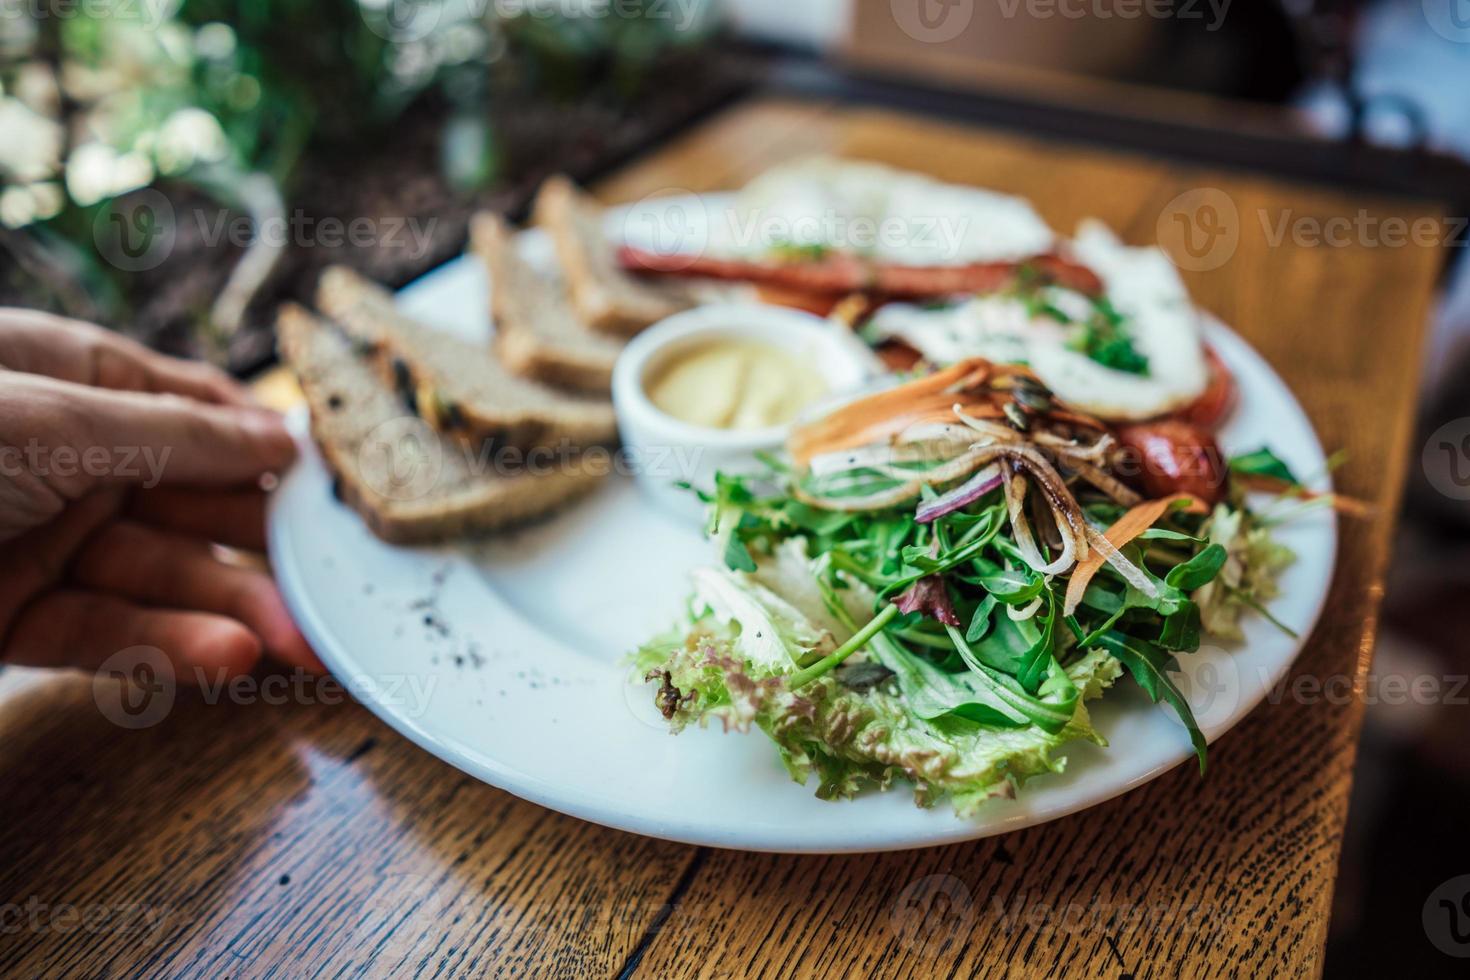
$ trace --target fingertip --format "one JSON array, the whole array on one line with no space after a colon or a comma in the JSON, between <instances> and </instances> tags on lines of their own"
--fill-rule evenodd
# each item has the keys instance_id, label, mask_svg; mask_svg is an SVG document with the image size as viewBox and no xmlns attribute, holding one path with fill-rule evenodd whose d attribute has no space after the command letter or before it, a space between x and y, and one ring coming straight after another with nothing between
<instances>
[{"instance_id":1,"label":"fingertip","mask_svg":"<svg viewBox=\"0 0 1470 980\"><path fill-rule=\"evenodd\" d=\"M261 597L258 608L253 616L248 617L264 641L266 653L275 661L289 667L298 667L312 673L323 674L327 671L295 624L279 593L273 585L269 585L267 594Z\"/></svg>"},{"instance_id":2,"label":"fingertip","mask_svg":"<svg viewBox=\"0 0 1470 980\"><path fill-rule=\"evenodd\" d=\"M187 682L196 683L201 679L214 683L249 674L260 660L263 652L263 643L260 637L239 622L209 615L195 623L187 640L181 651L182 661L180 673Z\"/></svg>"},{"instance_id":3,"label":"fingertip","mask_svg":"<svg viewBox=\"0 0 1470 980\"><path fill-rule=\"evenodd\" d=\"M297 452L296 442L287 427L283 416L269 409L261 408L241 408L243 429L256 447L265 468L271 470L283 468L295 459Z\"/></svg>"}]
</instances>

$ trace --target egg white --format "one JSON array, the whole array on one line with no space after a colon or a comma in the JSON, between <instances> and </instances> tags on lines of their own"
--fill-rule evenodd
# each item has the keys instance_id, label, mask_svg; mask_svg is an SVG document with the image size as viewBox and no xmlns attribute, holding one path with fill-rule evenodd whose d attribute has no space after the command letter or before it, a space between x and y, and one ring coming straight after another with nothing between
<instances>
[{"instance_id":1,"label":"egg white","mask_svg":"<svg viewBox=\"0 0 1470 980\"><path fill-rule=\"evenodd\" d=\"M709 247L714 254L751 259L764 258L774 244L818 245L844 252L862 254L876 261L909 266L946 266L979 262L1019 260L1052 250L1057 236L1025 199L982 189L942 183L925 176L868 162L809 157L768 170L738 193L731 208L711 225Z\"/></svg>"},{"instance_id":2,"label":"egg white","mask_svg":"<svg viewBox=\"0 0 1470 980\"><path fill-rule=\"evenodd\" d=\"M869 328L875 336L900 338L936 364L973 356L1029 365L1057 397L1082 410L1111 421L1142 420L1179 410L1201 395L1208 384L1208 367L1201 338L1200 318L1173 264L1156 248L1126 246L1101 222L1086 221L1070 245L1071 255L1100 276L1106 296L1120 315L1135 349L1147 359L1147 372L1141 375L1109 368L1065 346L1068 330L1049 316L1032 317L1021 299L1001 295L977 296L946 309L932 310L905 304L890 304L878 310ZM1087 316L1086 299L1068 290L1052 289L1045 298L1075 320Z\"/></svg>"}]
</instances>

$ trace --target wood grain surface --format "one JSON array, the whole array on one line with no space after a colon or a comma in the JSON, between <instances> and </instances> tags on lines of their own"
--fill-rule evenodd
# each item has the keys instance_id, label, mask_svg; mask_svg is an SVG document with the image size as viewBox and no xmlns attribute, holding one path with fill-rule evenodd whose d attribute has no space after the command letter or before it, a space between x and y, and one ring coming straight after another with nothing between
<instances>
[{"instance_id":1,"label":"wood grain surface","mask_svg":"<svg viewBox=\"0 0 1470 980\"><path fill-rule=\"evenodd\" d=\"M1330 450L1346 450L1339 488L1376 505L1377 519L1343 524L1340 562L1325 616L1293 671L1298 679L1216 743L1206 780L1187 766L1092 811L1000 838L919 852L826 858L755 855L674 845L598 828L542 809L469 779L395 735L364 709L318 690L273 703L218 703L183 691L164 720L129 731L105 719L88 678L6 670L0 681L0 969L4 975L438 975L706 977L872 976L1103 977L1292 977L1318 974L1363 707L1356 697L1315 697L1311 685L1332 680L1360 690L1370 660L1382 580L1410 444L1422 334L1440 256L1433 245L1383 245L1384 219L1435 218L1425 203L1377 200L872 112L764 101L731 110L603 184L606 200L734 187L777 161L816 150L856 155L1027 195L1059 229L1094 214L1137 243L1197 221L1191 286L1200 302L1244 334L1291 384ZM1357 230L1312 244L1329 219L1347 219Z\"/></svg>"}]
</instances>

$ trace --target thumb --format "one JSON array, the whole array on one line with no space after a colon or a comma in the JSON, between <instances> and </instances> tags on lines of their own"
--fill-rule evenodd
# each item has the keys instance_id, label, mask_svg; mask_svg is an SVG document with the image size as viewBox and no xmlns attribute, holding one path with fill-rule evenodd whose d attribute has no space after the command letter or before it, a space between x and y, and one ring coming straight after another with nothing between
<instances>
[{"instance_id":1,"label":"thumb","mask_svg":"<svg viewBox=\"0 0 1470 980\"><path fill-rule=\"evenodd\" d=\"M198 485L229 485L242 483L287 466L295 456L295 445L280 415L260 408L207 404L175 395L115 391L9 373L3 397L2 441L26 450L37 473L50 479L81 480L83 489L97 483L186 483Z\"/></svg>"}]
</instances>

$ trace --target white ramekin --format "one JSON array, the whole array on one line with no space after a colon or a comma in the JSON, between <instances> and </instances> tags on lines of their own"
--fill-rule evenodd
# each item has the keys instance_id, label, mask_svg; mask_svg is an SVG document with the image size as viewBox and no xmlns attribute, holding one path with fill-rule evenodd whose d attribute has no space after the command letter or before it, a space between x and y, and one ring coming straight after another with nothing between
<instances>
[{"instance_id":1,"label":"white ramekin","mask_svg":"<svg viewBox=\"0 0 1470 980\"><path fill-rule=\"evenodd\" d=\"M760 470L755 452L782 447L792 427L788 424L738 431L710 428L681 421L659 410L647 396L646 382L675 354L724 338L762 342L806 359L827 383L824 397L854 391L883 370L880 360L847 327L798 310L762 304L722 304L699 307L669 317L635 336L620 356L613 372L612 393L621 438L640 486L666 512L700 520L704 510L694 493L676 486L682 481L702 490L712 489L716 472L739 473Z\"/></svg>"}]
</instances>

